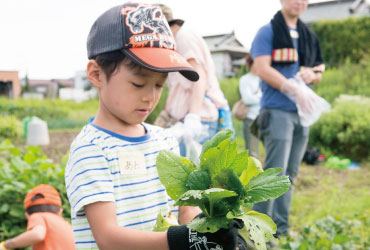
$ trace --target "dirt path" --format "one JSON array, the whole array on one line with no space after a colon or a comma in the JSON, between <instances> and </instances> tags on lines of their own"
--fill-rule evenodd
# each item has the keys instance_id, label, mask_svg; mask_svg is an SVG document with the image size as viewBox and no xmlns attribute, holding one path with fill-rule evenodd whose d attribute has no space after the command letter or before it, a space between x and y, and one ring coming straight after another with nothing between
<instances>
[{"instance_id":1,"label":"dirt path","mask_svg":"<svg viewBox=\"0 0 370 250\"><path fill-rule=\"evenodd\" d=\"M74 139L79 132L80 131L51 131L50 133L49 131L50 140L50 144L46 146L41 147L44 153L56 163L60 163L61 160L64 155L66 155L69 150L71 144Z\"/></svg>"}]
</instances>

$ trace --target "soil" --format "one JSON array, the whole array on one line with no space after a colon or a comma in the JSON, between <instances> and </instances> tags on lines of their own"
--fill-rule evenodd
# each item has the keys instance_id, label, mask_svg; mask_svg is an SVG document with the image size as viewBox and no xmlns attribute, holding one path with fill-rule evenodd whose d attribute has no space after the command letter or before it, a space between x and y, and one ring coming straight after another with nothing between
<instances>
[{"instance_id":1,"label":"soil","mask_svg":"<svg viewBox=\"0 0 370 250\"><path fill-rule=\"evenodd\" d=\"M45 146L41 146L42 149L45 154L56 163L60 163L63 156L65 156L68 152L70 148L72 142L79 132L80 131L49 131L50 143L49 145Z\"/></svg>"}]
</instances>

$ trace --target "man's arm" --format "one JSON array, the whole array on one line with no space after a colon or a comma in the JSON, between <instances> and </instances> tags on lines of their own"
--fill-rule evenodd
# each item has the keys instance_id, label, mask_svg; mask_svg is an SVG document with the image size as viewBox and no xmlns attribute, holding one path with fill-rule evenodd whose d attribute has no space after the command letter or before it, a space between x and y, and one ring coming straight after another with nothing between
<instances>
[{"instance_id":1,"label":"man's arm","mask_svg":"<svg viewBox=\"0 0 370 250\"><path fill-rule=\"evenodd\" d=\"M117 224L116 210L113 202L97 202L85 206L85 212L93 234L99 249L104 250L129 250L133 249L138 250L145 250L149 249L156 250L168 250L169 248L167 241L167 232L155 232L141 231L122 227Z\"/></svg>"},{"instance_id":2,"label":"man's arm","mask_svg":"<svg viewBox=\"0 0 370 250\"><path fill-rule=\"evenodd\" d=\"M254 63L257 73L257 75L272 87L276 89L280 90L282 86L287 80L282 74L271 66L271 56L267 55L262 56L255 57ZM322 73L325 67L324 65L320 65L313 68L306 67L302 67L298 75L303 79L306 84L310 83L314 84L320 82L322 78Z\"/></svg>"},{"instance_id":3,"label":"man's arm","mask_svg":"<svg viewBox=\"0 0 370 250\"><path fill-rule=\"evenodd\" d=\"M42 225L37 225L30 230L23 233L11 239L5 241L4 244L5 248L10 249L28 247L26 246L31 246L40 242L44 240L46 235L46 227Z\"/></svg>"},{"instance_id":4,"label":"man's arm","mask_svg":"<svg viewBox=\"0 0 370 250\"><path fill-rule=\"evenodd\" d=\"M256 70L257 75L273 88L280 90L284 82L288 79L285 77L278 71L271 66L271 56L269 55L262 55L264 56L259 56L254 59L254 66Z\"/></svg>"}]
</instances>

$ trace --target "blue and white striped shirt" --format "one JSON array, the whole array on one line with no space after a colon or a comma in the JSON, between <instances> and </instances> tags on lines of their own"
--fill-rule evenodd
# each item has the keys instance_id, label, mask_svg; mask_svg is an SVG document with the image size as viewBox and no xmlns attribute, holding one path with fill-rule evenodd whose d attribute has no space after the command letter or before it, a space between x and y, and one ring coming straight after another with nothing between
<instances>
[{"instance_id":1,"label":"blue and white striped shirt","mask_svg":"<svg viewBox=\"0 0 370 250\"><path fill-rule=\"evenodd\" d=\"M144 123L147 133L140 137L126 137L104 129L90 123L86 125L72 143L69 158L65 172L65 177L68 197L71 207L71 215L77 249L98 249L84 211L84 206L95 202L108 201L114 202L119 226L151 231L155 224L157 215L161 211L163 215L170 211L177 215L178 208L173 206L173 202L168 196L164 186L160 183L156 166L156 159L160 150L167 149L179 154L178 142L174 137L169 135L161 128ZM133 156L142 160L141 169L138 173L127 171L122 167L122 158L129 159ZM127 160L129 164L134 163L133 160Z\"/></svg>"}]
</instances>

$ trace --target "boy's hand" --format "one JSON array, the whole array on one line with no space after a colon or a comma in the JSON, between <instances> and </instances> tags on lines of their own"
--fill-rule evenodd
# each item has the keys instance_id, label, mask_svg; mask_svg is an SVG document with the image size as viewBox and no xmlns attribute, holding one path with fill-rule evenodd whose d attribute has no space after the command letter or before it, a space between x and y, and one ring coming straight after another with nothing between
<instances>
[{"instance_id":1,"label":"boy's hand","mask_svg":"<svg viewBox=\"0 0 370 250\"><path fill-rule=\"evenodd\" d=\"M235 250L237 245L238 239L238 230L244 227L243 221L239 220L234 220L230 224L228 229L221 229L214 233L201 233L188 229L186 225L178 226L173 226L169 227L167 234L169 247L170 250L206 250L210 249L227 250Z\"/></svg>"}]
</instances>

